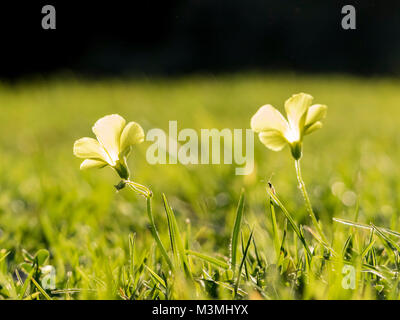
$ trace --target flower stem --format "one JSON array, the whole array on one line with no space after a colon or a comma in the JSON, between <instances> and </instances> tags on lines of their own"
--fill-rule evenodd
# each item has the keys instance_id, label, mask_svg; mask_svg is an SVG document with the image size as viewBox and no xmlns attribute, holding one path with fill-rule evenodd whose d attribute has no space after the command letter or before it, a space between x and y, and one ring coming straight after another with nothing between
<instances>
[{"instance_id":1,"label":"flower stem","mask_svg":"<svg viewBox=\"0 0 400 320\"><path fill-rule=\"evenodd\" d=\"M306 187L301 174L300 159L296 159L298 160L295 160L295 165L297 177L299 183L299 187L303 195L305 202L307 210L315 227L316 228L318 233L322 240L326 243L328 243L326 238L318 221L315 215L307 192Z\"/></svg>"},{"instance_id":2,"label":"flower stem","mask_svg":"<svg viewBox=\"0 0 400 320\"><path fill-rule=\"evenodd\" d=\"M149 220L150 224L150 228L152 235L156 242L158 247L160 250L162 255L167 262L171 270L175 269L172 262L160 238L157 230L155 224L152 212L151 200L153 194L151 190L145 186L127 179L122 179L119 184L115 186L118 191L123 188L127 185L134 191L138 194L146 198L147 206L147 213Z\"/></svg>"},{"instance_id":3,"label":"flower stem","mask_svg":"<svg viewBox=\"0 0 400 320\"><path fill-rule=\"evenodd\" d=\"M150 226L151 232L161 252L161 253L167 262L171 270L175 269L174 268L171 260L163 244L162 243L155 225L153 216L152 212L151 201L151 197L146 197L147 203L147 212L150 223Z\"/></svg>"}]
</instances>

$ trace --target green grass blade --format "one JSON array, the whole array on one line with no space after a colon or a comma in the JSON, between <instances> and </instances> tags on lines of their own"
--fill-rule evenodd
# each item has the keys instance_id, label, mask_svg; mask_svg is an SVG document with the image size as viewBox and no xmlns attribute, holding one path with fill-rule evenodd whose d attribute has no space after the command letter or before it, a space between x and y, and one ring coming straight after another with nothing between
<instances>
[{"instance_id":1,"label":"green grass blade","mask_svg":"<svg viewBox=\"0 0 400 320\"><path fill-rule=\"evenodd\" d=\"M230 260L231 267L234 271L235 269L237 256L238 244L239 237L244 208L244 190L242 189L236 212L235 221L231 239L230 251L230 255L231 259Z\"/></svg>"},{"instance_id":2,"label":"green grass blade","mask_svg":"<svg viewBox=\"0 0 400 320\"><path fill-rule=\"evenodd\" d=\"M349 220L338 218L333 218L333 221L346 225L357 227L359 228L371 230L374 229L372 225L363 224L363 223L354 222ZM381 232L389 234L400 238L400 233L383 227L379 227L379 229Z\"/></svg>"},{"instance_id":3,"label":"green grass blade","mask_svg":"<svg viewBox=\"0 0 400 320\"><path fill-rule=\"evenodd\" d=\"M267 187L267 191L269 195L273 200L280 208L288 220L290 225L297 235L302 243L309 257L311 257L311 252L307 244L305 239L302 234L299 228L290 214L284 206L271 188Z\"/></svg>"},{"instance_id":4,"label":"green grass blade","mask_svg":"<svg viewBox=\"0 0 400 320\"><path fill-rule=\"evenodd\" d=\"M362 251L361 255L362 259L368 254L373 247L374 243L375 245L375 240L371 240L373 241L370 241L366 248Z\"/></svg>"},{"instance_id":5,"label":"green grass blade","mask_svg":"<svg viewBox=\"0 0 400 320\"><path fill-rule=\"evenodd\" d=\"M161 284L164 288L167 288L165 281L156 273L149 267L146 264L144 265L145 267L149 272L153 279L155 279L157 283Z\"/></svg>"},{"instance_id":6,"label":"green grass blade","mask_svg":"<svg viewBox=\"0 0 400 320\"><path fill-rule=\"evenodd\" d=\"M254 238L253 236L253 243L255 255L256 255L257 263L261 268L263 264L262 263L261 257L260 257L256 243L256 242Z\"/></svg>"},{"instance_id":7,"label":"green grass blade","mask_svg":"<svg viewBox=\"0 0 400 320\"><path fill-rule=\"evenodd\" d=\"M162 196L163 198L164 206L167 217L168 227L170 239L171 248L173 253L175 267L178 267L180 262L179 255L178 246L178 242L176 232L173 222L174 215L171 211L173 210L170 208L164 193Z\"/></svg>"},{"instance_id":8,"label":"green grass blade","mask_svg":"<svg viewBox=\"0 0 400 320\"><path fill-rule=\"evenodd\" d=\"M39 284L32 276L31 280L33 283L44 297L48 300L52 300L52 299Z\"/></svg>"},{"instance_id":9,"label":"green grass blade","mask_svg":"<svg viewBox=\"0 0 400 320\"><path fill-rule=\"evenodd\" d=\"M34 272L36 271L33 268L31 272L30 272L25 280L25 281L22 287L20 292L19 299L23 299L23 298L25 294L29 284Z\"/></svg>"},{"instance_id":10,"label":"green grass blade","mask_svg":"<svg viewBox=\"0 0 400 320\"><path fill-rule=\"evenodd\" d=\"M269 202L271 219L272 225L273 239L275 251L276 259L278 261L280 256L281 246L281 242L279 238L277 223L276 219L276 215L274 205L272 199L270 198Z\"/></svg>"},{"instance_id":11,"label":"green grass blade","mask_svg":"<svg viewBox=\"0 0 400 320\"><path fill-rule=\"evenodd\" d=\"M10 253L10 251L6 252L1 258L0 256L0 264Z\"/></svg>"},{"instance_id":12,"label":"green grass blade","mask_svg":"<svg viewBox=\"0 0 400 320\"><path fill-rule=\"evenodd\" d=\"M247 242L243 255L238 271L237 276L234 293L234 294L236 298L240 282L242 269L246 259L248 252L249 246L250 246L253 235L253 231L251 231L251 233Z\"/></svg>"},{"instance_id":13,"label":"green grass blade","mask_svg":"<svg viewBox=\"0 0 400 320\"><path fill-rule=\"evenodd\" d=\"M225 269L229 269L229 264L223 261L198 252L190 250L188 250L185 252L189 255L197 257L205 261L222 268Z\"/></svg>"},{"instance_id":14,"label":"green grass blade","mask_svg":"<svg viewBox=\"0 0 400 320\"><path fill-rule=\"evenodd\" d=\"M400 246L394 241L384 234L380 229L380 228L372 224L371 225L378 236L385 241L388 246L392 251L397 251L399 254L400 252Z\"/></svg>"},{"instance_id":15,"label":"green grass blade","mask_svg":"<svg viewBox=\"0 0 400 320\"><path fill-rule=\"evenodd\" d=\"M23 300L35 300L40 294L40 292L36 292L24 298Z\"/></svg>"},{"instance_id":16,"label":"green grass blade","mask_svg":"<svg viewBox=\"0 0 400 320\"><path fill-rule=\"evenodd\" d=\"M333 256L337 256L337 254L334 249L322 240L309 226L303 226L304 230L305 230L311 234L318 242L328 250L330 251L330 252Z\"/></svg>"},{"instance_id":17,"label":"green grass blade","mask_svg":"<svg viewBox=\"0 0 400 320\"><path fill-rule=\"evenodd\" d=\"M150 223L151 232L156 242L158 247L160 250L163 257L164 257L168 264L171 270L175 269L170 258L163 244L162 243L155 225L154 220L152 213L151 202L151 197L147 198L147 212Z\"/></svg>"},{"instance_id":18,"label":"green grass blade","mask_svg":"<svg viewBox=\"0 0 400 320\"><path fill-rule=\"evenodd\" d=\"M249 280L249 275L248 271L247 264L246 260L244 260L244 271L246 272L244 272L246 276L246 280ZM243 234L241 234L241 243L242 253L244 257L245 255L245 248L243 240Z\"/></svg>"},{"instance_id":19,"label":"green grass blade","mask_svg":"<svg viewBox=\"0 0 400 320\"><path fill-rule=\"evenodd\" d=\"M190 248L191 231L191 223L189 219L187 219L186 222L186 226L185 243L185 250L189 250Z\"/></svg>"},{"instance_id":20,"label":"green grass blade","mask_svg":"<svg viewBox=\"0 0 400 320\"><path fill-rule=\"evenodd\" d=\"M285 244L287 233L287 221L289 221L285 218L284 220L283 233L281 242L279 250L279 257L277 261L277 264L278 266L282 266L282 264L288 252L287 251L285 248ZM297 244L296 243L296 247L297 249ZM296 256L297 254L297 250L296 251ZM297 242L297 238L295 238L296 240Z\"/></svg>"},{"instance_id":21,"label":"green grass blade","mask_svg":"<svg viewBox=\"0 0 400 320\"><path fill-rule=\"evenodd\" d=\"M347 238L343 247L342 252L342 256L345 260L345 258L349 258L352 256L353 246L353 234L350 234Z\"/></svg>"},{"instance_id":22,"label":"green grass blade","mask_svg":"<svg viewBox=\"0 0 400 320\"><path fill-rule=\"evenodd\" d=\"M180 265L181 267L190 278L191 275L183 241L178 226L174 213L172 209L169 205L165 195L166 194L162 194L165 211L166 211L169 230L171 244L173 251L175 261L176 265Z\"/></svg>"},{"instance_id":23,"label":"green grass blade","mask_svg":"<svg viewBox=\"0 0 400 320\"><path fill-rule=\"evenodd\" d=\"M134 258L135 246L135 242L136 234L135 233L133 234L129 234L129 264L130 270L129 268L130 273L130 277L133 278L134 274Z\"/></svg>"}]
</instances>

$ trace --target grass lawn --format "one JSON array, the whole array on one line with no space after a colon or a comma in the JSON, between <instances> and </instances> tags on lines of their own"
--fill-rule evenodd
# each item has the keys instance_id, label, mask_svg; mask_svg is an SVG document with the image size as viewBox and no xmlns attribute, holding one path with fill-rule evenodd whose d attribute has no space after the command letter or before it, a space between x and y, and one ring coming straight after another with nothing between
<instances>
[{"instance_id":1,"label":"grass lawn","mask_svg":"<svg viewBox=\"0 0 400 320\"><path fill-rule=\"evenodd\" d=\"M399 299L399 240L397 234L388 230L400 230L400 173L398 165L400 158L400 80L335 76L249 73L223 76L194 76L176 79L153 78L86 81L68 77L0 85L0 299L202 299L206 298L245 299ZM161 239L173 264L172 271L150 232L145 199L126 188L117 193L113 186L119 182L118 176L109 168L79 171L80 161L71 153L74 141L84 136L94 137L90 129L96 120L108 114L118 113L126 119L140 123L146 132L153 128L161 128L168 132L168 120L177 120L178 129L227 128L250 128L250 119L260 106L269 103L283 111L283 102L296 92L307 92L314 96L314 103L327 104L328 112L323 128L305 138L302 171L313 207L329 243L322 244L308 215L297 181L294 162L287 147L279 152L269 151L255 138L255 167L251 175L235 176L235 165L151 165L146 160L147 142L135 146L129 161L133 180L151 188L154 220ZM311 253L308 253L278 204L271 207L266 187L270 179L277 196L292 218ZM230 246L232 233L237 240L236 265L232 265L230 257L236 250ZM46 289L44 278L54 271L56 280L52 287ZM339 224L333 218L357 221L367 227ZM243 211L237 209L242 187L244 191ZM163 192L174 212L163 208ZM243 214L241 225L234 229L237 213ZM273 223L273 212L276 216L276 229Z\"/></svg>"}]
</instances>

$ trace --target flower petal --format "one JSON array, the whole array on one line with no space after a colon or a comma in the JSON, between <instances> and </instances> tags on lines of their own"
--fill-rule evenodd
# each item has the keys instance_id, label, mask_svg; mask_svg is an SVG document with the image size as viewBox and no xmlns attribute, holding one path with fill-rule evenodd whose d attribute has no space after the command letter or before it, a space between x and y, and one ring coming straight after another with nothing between
<instances>
[{"instance_id":1,"label":"flower petal","mask_svg":"<svg viewBox=\"0 0 400 320\"><path fill-rule=\"evenodd\" d=\"M260 108L252 118L251 121L251 127L253 131L257 132L268 131L273 130L281 132L283 135L288 129L288 124L286 120L280 112L271 105L265 105Z\"/></svg>"},{"instance_id":2,"label":"flower petal","mask_svg":"<svg viewBox=\"0 0 400 320\"><path fill-rule=\"evenodd\" d=\"M97 159L100 160L111 163L111 160L107 154L104 149L97 140L87 137L85 137L75 141L73 149L73 154L79 158Z\"/></svg>"},{"instance_id":3,"label":"flower petal","mask_svg":"<svg viewBox=\"0 0 400 320\"><path fill-rule=\"evenodd\" d=\"M304 135L310 134L311 133L317 130L318 129L322 128L323 125L322 122L318 121L316 122L310 126L305 129Z\"/></svg>"},{"instance_id":4,"label":"flower petal","mask_svg":"<svg viewBox=\"0 0 400 320\"><path fill-rule=\"evenodd\" d=\"M263 132L259 133L259 138L262 143L268 148L274 151L279 151L283 149L287 143L286 139L285 139L279 131L273 130L275 131L271 131Z\"/></svg>"},{"instance_id":5,"label":"flower petal","mask_svg":"<svg viewBox=\"0 0 400 320\"><path fill-rule=\"evenodd\" d=\"M309 108L313 99L311 95L303 93L299 93L294 95L285 102L285 108L290 127L296 132L296 136L298 134L300 139L301 132L304 126L308 108Z\"/></svg>"},{"instance_id":6,"label":"flower petal","mask_svg":"<svg viewBox=\"0 0 400 320\"><path fill-rule=\"evenodd\" d=\"M126 121L121 116L116 114L111 114L113 115L108 115L98 120L93 127L92 130L100 143L105 149L114 163L119 160L119 154L120 138L122 131L125 126Z\"/></svg>"},{"instance_id":7,"label":"flower petal","mask_svg":"<svg viewBox=\"0 0 400 320\"><path fill-rule=\"evenodd\" d=\"M120 152L123 153L129 146L134 145L140 143L144 141L144 132L142 128L138 123L134 122L129 122L125 127L122 132L120 140Z\"/></svg>"},{"instance_id":8,"label":"flower petal","mask_svg":"<svg viewBox=\"0 0 400 320\"><path fill-rule=\"evenodd\" d=\"M316 105L311 106L308 110L305 123L305 126L310 126L316 122L325 118L327 111L327 106L325 105L316 104Z\"/></svg>"},{"instance_id":9,"label":"flower petal","mask_svg":"<svg viewBox=\"0 0 400 320\"><path fill-rule=\"evenodd\" d=\"M90 159L86 159L81 163L80 168L82 170L93 168L101 168L107 165L107 163L103 161L99 160Z\"/></svg>"}]
</instances>

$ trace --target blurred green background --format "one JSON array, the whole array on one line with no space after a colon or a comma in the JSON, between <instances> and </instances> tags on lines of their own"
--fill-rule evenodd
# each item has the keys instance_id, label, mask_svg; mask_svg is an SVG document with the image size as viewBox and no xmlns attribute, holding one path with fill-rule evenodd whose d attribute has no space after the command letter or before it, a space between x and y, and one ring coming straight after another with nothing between
<instances>
[{"instance_id":1,"label":"blurred green background","mask_svg":"<svg viewBox=\"0 0 400 320\"><path fill-rule=\"evenodd\" d=\"M127 120L139 122L146 132L153 128L161 128L168 132L168 120L178 120L178 129L192 128L198 131L203 128L249 128L251 117L260 106L269 103L283 112L284 101L294 93L305 92L314 96L314 102L328 105L328 114L322 129L305 138L302 170L315 211L322 221L329 238L336 232L337 238L345 240L349 228L331 222L332 217L353 219L359 205L359 221L399 230L399 152L400 136L398 132L400 91L400 81L392 78L361 78L338 75L261 74L245 73L223 76L192 76L173 79L151 78L85 81L70 76L0 85L0 247L10 251L6 266L10 274L22 260L21 249L32 253L41 248L49 249L51 256L50 262L56 267L58 287L84 286L84 277L102 278L104 270L125 264L127 260L128 233L137 234L137 251L146 252L153 244L145 211L145 200L128 190L116 191L113 186L120 180L110 168L81 172L79 168L80 160L73 156L72 147L75 140L84 136L94 137L91 128L95 121L104 115L118 113ZM235 165L151 165L146 162L146 149L151 143L145 142L135 147L129 159L133 180L150 187L154 193L154 215L162 240L168 241L167 225L160 194L165 193L175 211L179 225L185 231L190 219L192 248L216 256L228 256L232 226L241 188L245 188L245 221L249 228L255 227L255 237L266 260L272 260L273 252L265 185L270 178L278 194L298 223L310 225L297 183L293 161L287 148L278 153L266 149L255 136L255 169L250 176L235 176ZM106 289L83 297L114 297Z\"/></svg>"}]
</instances>

